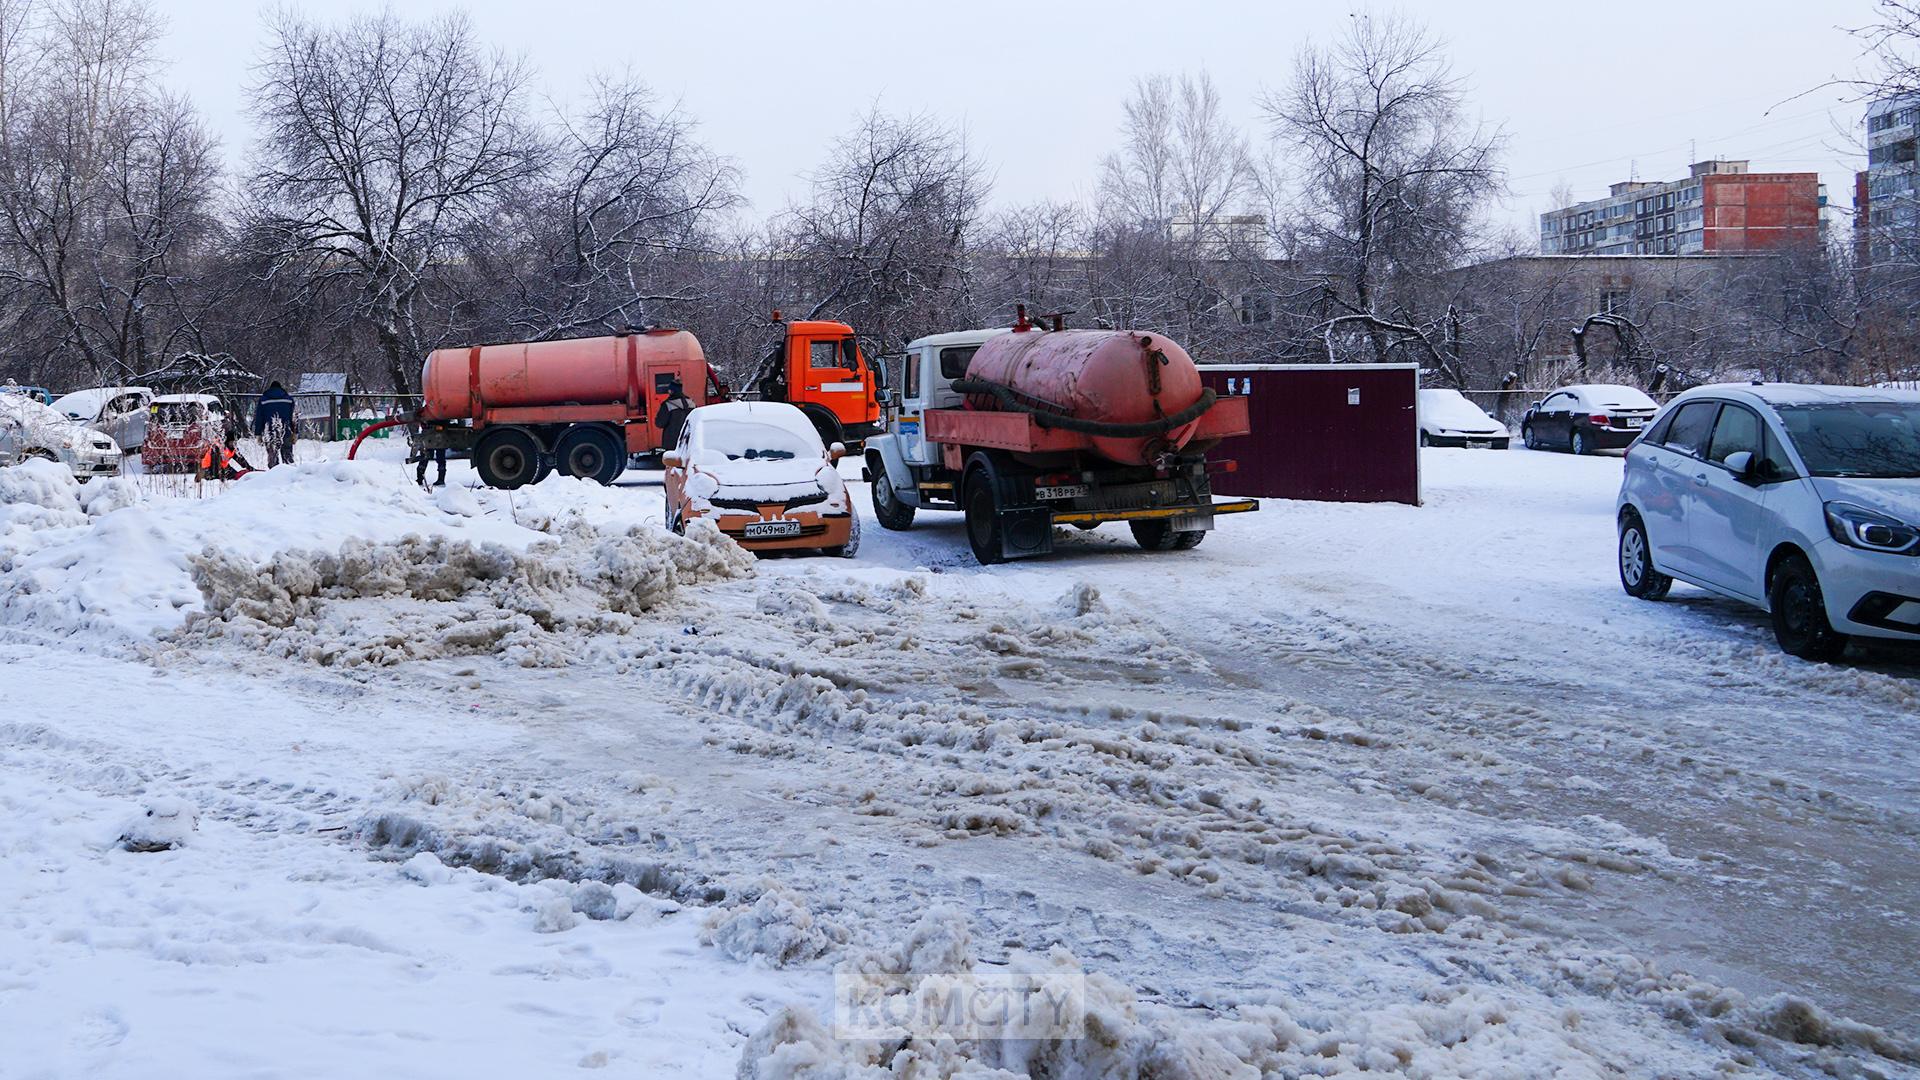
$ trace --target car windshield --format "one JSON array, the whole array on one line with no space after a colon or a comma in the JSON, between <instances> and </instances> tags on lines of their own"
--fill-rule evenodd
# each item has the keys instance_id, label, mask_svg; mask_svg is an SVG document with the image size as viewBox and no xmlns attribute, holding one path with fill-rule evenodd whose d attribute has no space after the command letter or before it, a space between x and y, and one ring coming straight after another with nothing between
<instances>
[{"instance_id":1,"label":"car windshield","mask_svg":"<svg viewBox=\"0 0 1920 1080\"><path fill-rule=\"evenodd\" d=\"M701 428L701 442L704 448L722 452L730 460L789 460L799 457L822 457L825 453L816 435L810 440L801 433L777 425L731 420L708 420Z\"/></svg>"},{"instance_id":2,"label":"car windshield","mask_svg":"<svg viewBox=\"0 0 1920 1080\"><path fill-rule=\"evenodd\" d=\"M1902 478L1920 477L1920 404L1885 402L1858 402L1845 404L1781 406L1777 409L1791 439L1812 475L1827 477Z\"/></svg>"}]
</instances>

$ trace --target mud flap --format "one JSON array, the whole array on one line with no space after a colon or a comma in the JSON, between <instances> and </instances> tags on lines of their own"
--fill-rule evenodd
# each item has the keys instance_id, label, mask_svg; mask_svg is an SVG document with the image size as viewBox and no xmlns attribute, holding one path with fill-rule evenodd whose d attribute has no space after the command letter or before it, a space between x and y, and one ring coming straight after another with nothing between
<instances>
[{"instance_id":1,"label":"mud flap","mask_svg":"<svg viewBox=\"0 0 1920 1080\"><path fill-rule=\"evenodd\" d=\"M1045 555L1052 553L1052 510L1045 506L1006 507L997 512L1002 553L1008 559Z\"/></svg>"},{"instance_id":2,"label":"mud flap","mask_svg":"<svg viewBox=\"0 0 1920 1080\"><path fill-rule=\"evenodd\" d=\"M1214 515L1210 510L1170 519L1170 526L1172 530L1178 532L1209 531L1214 528Z\"/></svg>"}]
</instances>

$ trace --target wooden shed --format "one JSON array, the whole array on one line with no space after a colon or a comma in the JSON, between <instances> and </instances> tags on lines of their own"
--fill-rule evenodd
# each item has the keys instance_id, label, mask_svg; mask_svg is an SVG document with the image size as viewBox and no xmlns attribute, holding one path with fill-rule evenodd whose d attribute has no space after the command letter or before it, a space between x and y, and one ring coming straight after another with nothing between
<instances>
[{"instance_id":1,"label":"wooden shed","mask_svg":"<svg viewBox=\"0 0 1920 1080\"><path fill-rule=\"evenodd\" d=\"M1255 364L1200 366L1203 383L1219 395L1247 398L1252 433L1225 440L1209 457L1233 459L1237 471L1214 474L1214 491L1226 495L1346 502L1397 502L1418 505L1421 497L1416 406L1419 372L1416 364Z\"/></svg>"}]
</instances>

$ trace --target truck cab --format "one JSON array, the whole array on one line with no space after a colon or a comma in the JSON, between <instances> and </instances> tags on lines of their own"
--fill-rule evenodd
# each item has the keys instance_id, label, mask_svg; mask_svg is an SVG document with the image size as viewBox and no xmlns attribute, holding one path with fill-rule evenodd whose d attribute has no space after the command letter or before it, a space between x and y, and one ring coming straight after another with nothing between
<instances>
[{"instance_id":1,"label":"truck cab","mask_svg":"<svg viewBox=\"0 0 1920 1080\"><path fill-rule=\"evenodd\" d=\"M802 409L827 445L838 441L855 447L885 429L884 412L889 397L883 365L869 363L850 324L806 319L785 323L776 312L774 321L782 335L762 361L750 388L760 400L783 401Z\"/></svg>"},{"instance_id":2,"label":"truck cab","mask_svg":"<svg viewBox=\"0 0 1920 1080\"><path fill-rule=\"evenodd\" d=\"M933 335L914 340L906 347L898 411L889 432L867 439L866 450L870 474L887 476L904 506L923 506L919 480L928 479L940 461L939 446L924 439L924 415L928 410L960 407L964 396L952 388L952 381L963 377L975 352L988 340L1011 331L1004 327ZM951 485L927 489L928 500L939 504L952 501Z\"/></svg>"}]
</instances>

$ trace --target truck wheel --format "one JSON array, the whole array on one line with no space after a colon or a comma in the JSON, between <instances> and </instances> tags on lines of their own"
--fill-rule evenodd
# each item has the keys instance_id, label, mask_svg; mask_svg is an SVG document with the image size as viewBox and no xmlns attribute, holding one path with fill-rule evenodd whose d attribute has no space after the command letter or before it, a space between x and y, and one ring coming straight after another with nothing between
<instances>
[{"instance_id":1,"label":"truck wheel","mask_svg":"<svg viewBox=\"0 0 1920 1080\"><path fill-rule=\"evenodd\" d=\"M1130 529L1136 541L1143 549L1155 551L1188 550L1199 545L1206 535L1205 530L1174 530L1169 520L1161 519L1129 521Z\"/></svg>"},{"instance_id":2,"label":"truck wheel","mask_svg":"<svg viewBox=\"0 0 1920 1080\"><path fill-rule=\"evenodd\" d=\"M999 501L993 479L984 468L974 468L967 472L964 483L963 505L969 543L978 562L985 566L1004 562L1000 524L998 515Z\"/></svg>"},{"instance_id":3,"label":"truck wheel","mask_svg":"<svg viewBox=\"0 0 1920 1080\"><path fill-rule=\"evenodd\" d=\"M565 475L594 481L603 485L610 484L624 467L624 449L611 434L601 428L581 425L569 429L561 438L555 452L559 470Z\"/></svg>"},{"instance_id":4,"label":"truck wheel","mask_svg":"<svg viewBox=\"0 0 1920 1080\"><path fill-rule=\"evenodd\" d=\"M482 482L493 488L512 490L536 481L542 475L543 455L537 442L529 432L515 428L496 428L488 431L480 439L472 452L473 464Z\"/></svg>"},{"instance_id":5,"label":"truck wheel","mask_svg":"<svg viewBox=\"0 0 1920 1080\"><path fill-rule=\"evenodd\" d=\"M887 475L883 464L877 458L872 469L871 494L872 506L876 519L883 528L895 531L904 531L911 527L915 518L916 507L901 502Z\"/></svg>"},{"instance_id":6,"label":"truck wheel","mask_svg":"<svg viewBox=\"0 0 1920 1080\"><path fill-rule=\"evenodd\" d=\"M824 445L830 445L836 442L845 443L844 429L840 421L834 414L819 406L809 405L802 407L802 410L815 427Z\"/></svg>"}]
</instances>

